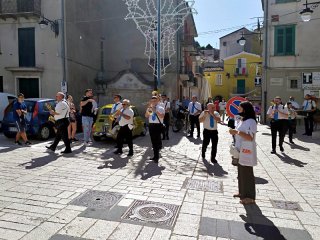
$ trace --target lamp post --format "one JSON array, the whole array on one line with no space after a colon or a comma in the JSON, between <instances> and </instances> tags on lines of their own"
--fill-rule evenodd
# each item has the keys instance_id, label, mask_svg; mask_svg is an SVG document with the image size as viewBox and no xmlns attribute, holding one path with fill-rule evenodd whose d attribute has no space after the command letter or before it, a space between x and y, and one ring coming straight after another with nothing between
<instances>
[{"instance_id":1,"label":"lamp post","mask_svg":"<svg viewBox=\"0 0 320 240\"><path fill-rule=\"evenodd\" d=\"M313 12L315 12L311 9L312 7L314 9L318 7L320 3L320 1L316 2L308 3L308 0L306 0L306 3L304 4L305 8L306 9L304 9L300 12L301 18L304 22L309 22L311 20ZM312 5L311 6L311 8L308 6Z\"/></svg>"},{"instance_id":2,"label":"lamp post","mask_svg":"<svg viewBox=\"0 0 320 240\"><path fill-rule=\"evenodd\" d=\"M59 25L58 20L52 20L48 19L43 16L42 15L42 19L39 23L41 29L44 29L50 24L51 29L55 34L56 39L59 35Z\"/></svg>"}]
</instances>

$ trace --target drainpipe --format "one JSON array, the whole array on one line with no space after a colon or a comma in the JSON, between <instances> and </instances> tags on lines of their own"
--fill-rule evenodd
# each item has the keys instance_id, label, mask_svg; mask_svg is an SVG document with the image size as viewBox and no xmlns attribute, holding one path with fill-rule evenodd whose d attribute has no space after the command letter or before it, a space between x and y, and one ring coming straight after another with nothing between
<instances>
[{"instance_id":1,"label":"drainpipe","mask_svg":"<svg viewBox=\"0 0 320 240\"><path fill-rule=\"evenodd\" d=\"M265 5L264 24L265 34L264 38L265 40L264 45L265 43L264 56L264 71L263 88L264 92L263 93L263 123L266 123L267 121L267 110L268 104L267 106L268 100L268 85L267 81L268 71L268 54L269 54L268 49L268 45L269 25L268 19L269 11L269 0L265 0Z\"/></svg>"},{"instance_id":2,"label":"drainpipe","mask_svg":"<svg viewBox=\"0 0 320 240\"><path fill-rule=\"evenodd\" d=\"M66 86L66 90L65 95L67 96L68 89L67 74L66 57L67 59L66 52L66 48L65 29L65 23L66 25L65 16L65 1L63 0L61 0L61 38L61 48L62 62L63 75L62 84L64 86Z\"/></svg>"}]
</instances>

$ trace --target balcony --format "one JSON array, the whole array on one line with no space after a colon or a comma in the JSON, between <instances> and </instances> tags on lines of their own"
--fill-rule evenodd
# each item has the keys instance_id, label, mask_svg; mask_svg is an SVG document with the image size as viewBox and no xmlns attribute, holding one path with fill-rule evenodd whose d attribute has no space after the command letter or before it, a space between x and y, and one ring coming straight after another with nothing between
<instances>
[{"instance_id":1,"label":"balcony","mask_svg":"<svg viewBox=\"0 0 320 240\"><path fill-rule=\"evenodd\" d=\"M234 95L235 95L239 96L248 94L250 91L250 89L248 88L234 87L232 93Z\"/></svg>"},{"instance_id":2,"label":"balcony","mask_svg":"<svg viewBox=\"0 0 320 240\"><path fill-rule=\"evenodd\" d=\"M8 18L12 18L16 19L19 17L23 17L27 19L33 17L39 18L41 15L41 0L0 0L0 19L6 20Z\"/></svg>"},{"instance_id":3,"label":"balcony","mask_svg":"<svg viewBox=\"0 0 320 240\"><path fill-rule=\"evenodd\" d=\"M245 67L236 67L234 70L234 76L248 76L248 69Z\"/></svg>"}]
</instances>

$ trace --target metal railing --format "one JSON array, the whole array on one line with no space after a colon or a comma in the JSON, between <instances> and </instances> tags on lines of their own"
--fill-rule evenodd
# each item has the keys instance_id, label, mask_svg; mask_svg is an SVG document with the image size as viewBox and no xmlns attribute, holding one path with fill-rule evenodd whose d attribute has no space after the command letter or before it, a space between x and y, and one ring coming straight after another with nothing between
<instances>
[{"instance_id":1,"label":"metal railing","mask_svg":"<svg viewBox=\"0 0 320 240\"><path fill-rule=\"evenodd\" d=\"M233 94L245 94L249 92L250 92L250 88L244 87L246 88L240 88L234 87L232 93Z\"/></svg>"},{"instance_id":2,"label":"metal railing","mask_svg":"<svg viewBox=\"0 0 320 240\"><path fill-rule=\"evenodd\" d=\"M26 14L30 15L39 16L40 18L41 12L41 0L0 0L0 18L7 17L13 17L21 15L26 15Z\"/></svg>"}]
</instances>

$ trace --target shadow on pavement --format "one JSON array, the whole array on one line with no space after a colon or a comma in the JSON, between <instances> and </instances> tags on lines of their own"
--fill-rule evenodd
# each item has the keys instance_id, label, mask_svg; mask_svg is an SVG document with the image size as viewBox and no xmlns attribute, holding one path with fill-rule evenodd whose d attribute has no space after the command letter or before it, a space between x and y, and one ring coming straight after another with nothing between
<instances>
[{"instance_id":1,"label":"shadow on pavement","mask_svg":"<svg viewBox=\"0 0 320 240\"><path fill-rule=\"evenodd\" d=\"M139 174L140 176L141 174L141 180L146 180L150 178L155 176L159 176L162 175L162 171L166 169L165 168L164 166L160 166L157 164L153 162L149 162L145 167L145 168L140 171Z\"/></svg>"},{"instance_id":2,"label":"shadow on pavement","mask_svg":"<svg viewBox=\"0 0 320 240\"><path fill-rule=\"evenodd\" d=\"M188 140L196 145L198 145L202 144L202 140L199 136L199 138L195 138L191 137L189 138L188 136Z\"/></svg>"},{"instance_id":3,"label":"shadow on pavement","mask_svg":"<svg viewBox=\"0 0 320 240\"><path fill-rule=\"evenodd\" d=\"M222 167L219 163L217 163L213 165L209 163L206 159L203 159L204 166L206 167L207 171L207 172L210 176L221 177L225 177L223 176L228 175L228 172L224 171Z\"/></svg>"},{"instance_id":4,"label":"shadow on pavement","mask_svg":"<svg viewBox=\"0 0 320 240\"><path fill-rule=\"evenodd\" d=\"M304 151L310 151L310 148L308 148L295 144L290 144L286 142L285 143L291 146L289 147L292 149L296 149Z\"/></svg>"},{"instance_id":5,"label":"shadow on pavement","mask_svg":"<svg viewBox=\"0 0 320 240\"><path fill-rule=\"evenodd\" d=\"M276 155L285 163L292 165L294 165L298 167L305 167L303 166L308 164L306 163L305 163L299 160L291 158L291 157L284 153L281 154L283 155L281 155L277 153Z\"/></svg>"},{"instance_id":6,"label":"shadow on pavement","mask_svg":"<svg viewBox=\"0 0 320 240\"><path fill-rule=\"evenodd\" d=\"M52 153L50 154L42 157L31 159L31 161L21 164L18 165L21 166L25 166L25 169L32 169L42 167L52 162L57 160L61 155L60 156L54 153Z\"/></svg>"},{"instance_id":7,"label":"shadow on pavement","mask_svg":"<svg viewBox=\"0 0 320 240\"><path fill-rule=\"evenodd\" d=\"M112 160L109 160L105 161L104 165L102 165L96 168L99 169L109 168L112 169L118 169L126 167L129 161L129 159L128 157L124 158L119 157L121 156L115 155L113 156L115 157L111 157Z\"/></svg>"},{"instance_id":8,"label":"shadow on pavement","mask_svg":"<svg viewBox=\"0 0 320 240\"><path fill-rule=\"evenodd\" d=\"M258 177L255 177L255 184L263 184L261 185L265 184L268 184L268 181L266 179Z\"/></svg>"},{"instance_id":9,"label":"shadow on pavement","mask_svg":"<svg viewBox=\"0 0 320 240\"><path fill-rule=\"evenodd\" d=\"M246 222L245 224L245 228L248 233L252 235L254 235L262 239L275 240L286 240L286 238L282 235L280 231L274 224L274 223L265 216L263 214L261 210L258 205L254 204L250 205L244 205L246 212L247 216L241 215L239 216Z\"/></svg>"}]
</instances>

